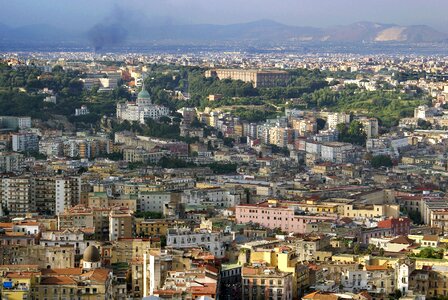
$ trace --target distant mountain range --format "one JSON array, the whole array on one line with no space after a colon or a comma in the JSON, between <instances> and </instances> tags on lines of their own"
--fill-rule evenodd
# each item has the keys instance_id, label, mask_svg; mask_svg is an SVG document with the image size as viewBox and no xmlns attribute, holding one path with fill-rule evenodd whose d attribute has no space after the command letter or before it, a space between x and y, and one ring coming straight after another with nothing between
<instances>
[{"instance_id":1,"label":"distant mountain range","mask_svg":"<svg viewBox=\"0 0 448 300\"><path fill-rule=\"evenodd\" d=\"M69 32L59 28L44 24L38 25L31 25L15 28L0 24L0 42L38 42L42 43L49 42L73 42L83 46L90 45L98 48L110 46L121 46L125 44L140 43L191 43L224 42L228 41L240 43L277 42L379 42L421 43L426 42L448 42L448 35L425 25L403 26L392 24L385 24L370 22L359 22L348 25L323 28L291 26L269 20L261 20L254 22L226 25L197 24L193 25L175 25L171 24L146 26L145 24L99 24L87 32Z\"/></svg>"}]
</instances>

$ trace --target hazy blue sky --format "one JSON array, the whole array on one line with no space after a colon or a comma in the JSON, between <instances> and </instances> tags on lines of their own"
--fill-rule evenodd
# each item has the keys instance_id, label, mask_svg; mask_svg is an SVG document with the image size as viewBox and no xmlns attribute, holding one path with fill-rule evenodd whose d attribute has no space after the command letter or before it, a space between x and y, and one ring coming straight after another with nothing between
<instances>
[{"instance_id":1,"label":"hazy blue sky","mask_svg":"<svg viewBox=\"0 0 448 300\"><path fill-rule=\"evenodd\" d=\"M44 23L66 28L75 28L83 30L107 18L118 15L124 21L131 18L137 18L154 22L199 23L225 24L250 21L261 19L270 19L293 25L324 27L334 25L344 25L358 21L373 21L406 25L417 24L426 24L448 33L448 0L123 0L119 1L113 0L0 0L0 22L11 26L15 26Z\"/></svg>"}]
</instances>

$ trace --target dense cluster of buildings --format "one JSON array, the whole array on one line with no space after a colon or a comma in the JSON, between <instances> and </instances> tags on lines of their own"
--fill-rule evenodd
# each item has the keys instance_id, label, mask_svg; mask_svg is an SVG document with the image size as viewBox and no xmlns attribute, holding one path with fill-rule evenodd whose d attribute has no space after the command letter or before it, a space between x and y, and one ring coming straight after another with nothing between
<instances>
[{"instance_id":1,"label":"dense cluster of buildings","mask_svg":"<svg viewBox=\"0 0 448 300\"><path fill-rule=\"evenodd\" d=\"M101 92L116 88L123 81L138 94L135 102L117 103L115 116L105 116L94 129L80 131L75 127L53 128L29 117L0 116L0 299L230 299L381 300L385 299L420 300L447 296L448 256L447 252L448 198L446 194L448 170L448 133L445 129L447 83L435 75L448 72L446 63L435 58L340 57L331 55L321 58L310 55L305 57L234 53L203 55L113 56L109 59L124 60L126 67L103 65L88 54L66 54L42 60L38 55L26 62L47 71L52 63L83 72L84 89ZM174 115L168 108L153 104L141 77L151 62L208 67L205 76L241 80L260 88L286 85L290 79L289 72L280 69L303 67L342 72L339 78L328 78L332 89L344 89L348 85L373 92L384 82L409 94L418 86L433 102L415 108L413 117L401 119L397 127L385 128L379 118L365 112L322 111L286 108L278 117L258 122L249 122L233 113L232 109L183 107ZM147 118L156 119L179 119L179 139L156 138L140 134L132 127L143 126ZM365 145L340 140L340 124L349 126L355 121L360 123ZM426 79L398 81L384 71L395 72L406 70L428 72ZM169 95L182 102L188 98L183 92L169 91ZM57 101L51 90L43 88L48 103ZM358 72L363 78L344 78L346 72ZM213 94L207 99L218 104L223 95ZM377 156L390 159L384 164L374 165ZM86 106L74 112L79 116L89 114ZM123 126L118 130L112 130L111 122Z\"/></svg>"}]
</instances>

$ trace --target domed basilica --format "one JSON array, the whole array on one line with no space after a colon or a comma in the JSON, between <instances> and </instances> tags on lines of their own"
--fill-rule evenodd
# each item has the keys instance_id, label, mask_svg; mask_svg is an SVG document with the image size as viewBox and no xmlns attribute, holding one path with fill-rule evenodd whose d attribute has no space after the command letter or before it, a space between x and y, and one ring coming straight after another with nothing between
<instances>
[{"instance_id":1,"label":"domed basilica","mask_svg":"<svg viewBox=\"0 0 448 300\"><path fill-rule=\"evenodd\" d=\"M151 98L145 87L143 82L142 90L138 94L136 102L132 102L128 101L124 103L118 103L116 110L116 116L119 121L129 120L130 122L135 121L142 123L140 124L145 124L145 119L149 118L156 119L160 118L162 116L167 116L169 113L169 108L159 105L152 104Z\"/></svg>"}]
</instances>

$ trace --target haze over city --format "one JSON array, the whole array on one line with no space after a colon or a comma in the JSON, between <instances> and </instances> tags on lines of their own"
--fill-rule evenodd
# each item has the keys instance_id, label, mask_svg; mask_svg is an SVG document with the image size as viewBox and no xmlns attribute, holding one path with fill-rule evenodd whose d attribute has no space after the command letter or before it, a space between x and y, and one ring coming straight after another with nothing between
<instances>
[{"instance_id":1,"label":"haze over city","mask_svg":"<svg viewBox=\"0 0 448 300\"><path fill-rule=\"evenodd\" d=\"M85 30L106 18L115 17L119 10L123 15L123 21L134 21L130 18L138 18L142 21L157 24L167 22L179 24L225 24L242 23L265 19L269 19L289 25L322 27L348 24L361 21L366 21L407 25L427 25L432 26L439 30L446 31L448 25L448 21L445 14L448 9L448 2L443 0L315 0L247 0L243 1L233 0L222 1L212 0L130 0L126 1L104 0L89 1L85 0L72 1L44 0L35 1L19 0L11 1L1 0L0 4L2 8L0 12L1 23L14 27L35 24L47 24L73 30Z\"/></svg>"},{"instance_id":2,"label":"haze over city","mask_svg":"<svg viewBox=\"0 0 448 300\"><path fill-rule=\"evenodd\" d=\"M448 300L448 17L448 0L175 0L0 0L0 299L17 300L377 300Z\"/></svg>"}]
</instances>

